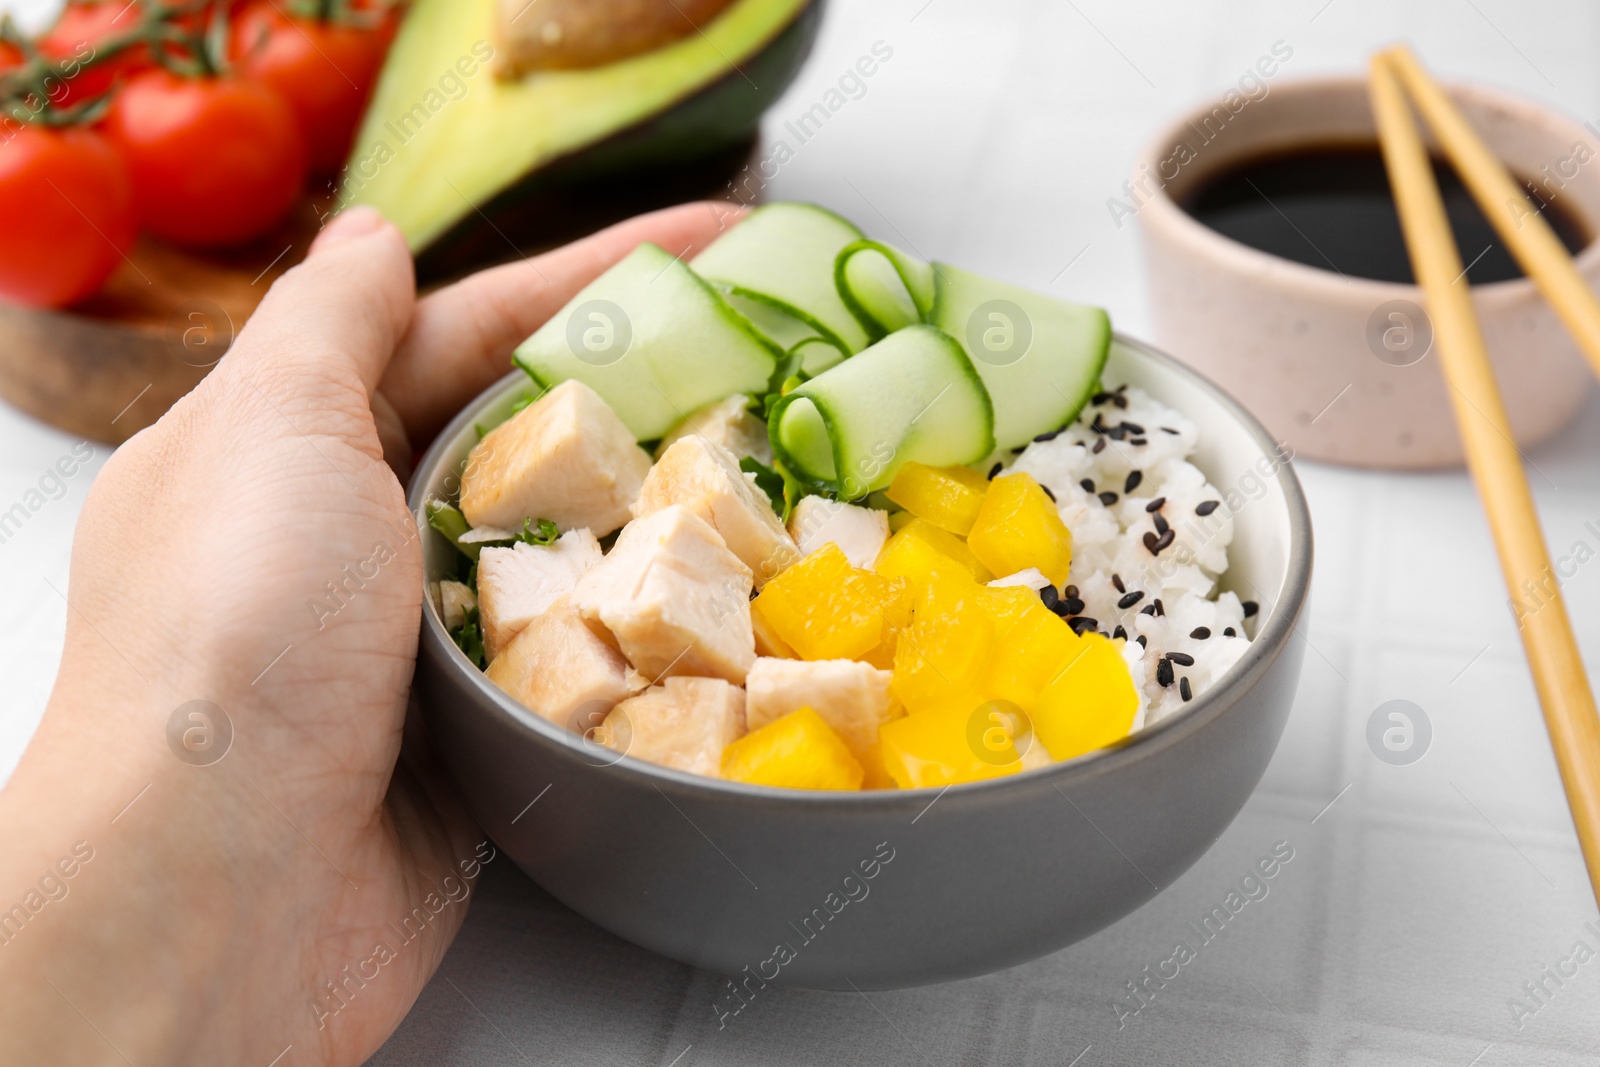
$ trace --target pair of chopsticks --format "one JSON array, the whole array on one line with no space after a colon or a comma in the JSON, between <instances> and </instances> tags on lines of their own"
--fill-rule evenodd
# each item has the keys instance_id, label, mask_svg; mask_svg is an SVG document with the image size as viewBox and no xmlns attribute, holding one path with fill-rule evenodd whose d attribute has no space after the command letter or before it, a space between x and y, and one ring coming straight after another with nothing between
<instances>
[{"instance_id":1,"label":"pair of chopsticks","mask_svg":"<svg viewBox=\"0 0 1600 1067\"><path fill-rule=\"evenodd\" d=\"M1507 586L1516 599L1529 582L1555 590L1547 603L1521 619L1521 634L1592 886L1600 903L1600 718L1566 610L1555 583L1534 503L1496 382L1430 160L1406 97L1425 119L1450 163L1526 274L1533 279L1600 375L1600 303L1539 211L1407 48L1396 47L1374 56L1369 72L1369 90L1385 162L1414 272L1424 292L1467 461L1487 513Z\"/></svg>"}]
</instances>

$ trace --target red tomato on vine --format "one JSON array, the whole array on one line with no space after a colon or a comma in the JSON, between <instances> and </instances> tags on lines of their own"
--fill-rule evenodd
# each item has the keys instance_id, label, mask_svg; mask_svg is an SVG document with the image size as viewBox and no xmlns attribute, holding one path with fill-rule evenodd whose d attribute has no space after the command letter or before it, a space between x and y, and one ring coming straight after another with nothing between
<instances>
[{"instance_id":1,"label":"red tomato on vine","mask_svg":"<svg viewBox=\"0 0 1600 1067\"><path fill-rule=\"evenodd\" d=\"M32 306L64 307L93 294L113 272L137 236L130 180L120 157L104 137L89 129L13 124L0 132L0 204L13 205L0 228L0 299Z\"/></svg>"},{"instance_id":2,"label":"red tomato on vine","mask_svg":"<svg viewBox=\"0 0 1600 1067\"><path fill-rule=\"evenodd\" d=\"M46 86L51 102L62 108L90 100L109 91L116 82L154 64L148 47L138 44L89 65L112 42L139 29L149 14L142 0L73 0L67 4L54 24L39 37L35 44L40 54L55 61L61 69L59 86Z\"/></svg>"},{"instance_id":3,"label":"red tomato on vine","mask_svg":"<svg viewBox=\"0 0 1600 1067\"><path fill-rule=\"evenodd\" d=\"M161 68L135 75L119 90L103 125L128 164L139 218L152 234L180 247L213 248L237 245L259 238L278 226L297 202L306 178L305 147L292 110L276 91L258 82L226 74L182 75Z\"/></svg>"},{"instance_id":4,"label":"red tomato on vine","mask_svg":"<svg viewBox=\"0 0 1600 1067\"><path fill-rule=\"evenodd\" d=\"M293 109L306 139L311 171L316 174L333 174L345 161L364 108L396 27L394 17L388 9L373 10L332 2L287 7L276 0L262 0L245 7L233 28L232 53L238 71L277 90Z\"/></svg>"}]
</instances>

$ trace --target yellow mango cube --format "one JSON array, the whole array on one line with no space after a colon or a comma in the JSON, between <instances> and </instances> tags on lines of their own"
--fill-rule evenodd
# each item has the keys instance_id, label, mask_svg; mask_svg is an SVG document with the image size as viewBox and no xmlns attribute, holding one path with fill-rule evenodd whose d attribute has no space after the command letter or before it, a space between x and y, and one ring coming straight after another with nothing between
<instances>
[{"instance_id":1,"label":"yellow mango cube","mask_svg":"<svg viewBox=\"0 0 1600 1067\"><path fill-rule=\"evenodd\" d=\"M1013 742L1026 717L1011 706L982 701L969 704L954 704L942 710L913 714L884 724L879 731L882 758L888 774L900 788L925 788L990 779L1017 773L1023 764Z\"/></svg>"},{"instance_id":2,"label":"yellow mango cube","mask_svg":"<svg viewBox=\"0 0 1600 1067\"><path fill-rule=\"evenodd\" d=\"M912 714L955 705L971 708L983 699L982 688L987 661L993 644L994 626L988 593L993 592L963 576L940 576L927 583L918 593L912 626L900 634L894 659L891 692Z\"/></svg>"},{"instance_id":3,"label":"yellow mango cube","mask_svg":"<svg viewBox=\"0 0 1600 1067\"><path fill-rule=\"evenodd\" d=\"M768 646L780 649L785 645L801 659L858 659L891 638L889 614L902 611L906 588L877 573L852 567L840 548L831 541L769 580L751 606L753 629L769 638Z\"/></svg>"},{"instance_id":4,"label":"yellow mango cube","mask_svg":"<svg viewBox=\"0 0 1600 1067\"><path fill-rule=\"evenodd\" d=\"M967 540L968 546L979 561L997 576L1006 576L1031 567L1037 568L1058 586L1067 580L1072 556L1071 535L1051 499L1030 475L1019 473L999 477L992 481Z\"/></svg>"},{"instance_id":5,"label":"yellow mango cube","mask_svg":"<svg viewBox=\"0 0 1600 1067\"><path fill-rule=\"evenodd\" d=\"M993 576L962 539L920 518L914 518L889 538L879 555L874 569L883 576L905 578L917 585L922 585L938 574L962 574L979 582L988 582Z\"/></svg>"},{"instance_id":6,"label":"yellow mango cube","mask_svg":"<svg viewBox=\"0 0 1600 1067\"><path fill-rule=\"evenodd\" d=\"M1032 704L1031 715L1035 735L1055 760L1066 760L1108 745L1129 734L1137 709L1138 699L1133 680L1116 641L1092 632L1078 639L1079 647L1067 661L1058 665L1054 676L1046 683Z\"/></svg>"},{"instance_id":7,"label":"yellow mango cube","mask_svg":"<svg viewBox=\"0 0 1600 1067\"><path fill-rule=\"evenodd\" d=\"M982 474L965 467L932 467L913 461L903 465L886 491L888 499L936 527L956 535L965 536L975 521L989 484Z\"/></svg>"},{"instance_id":8,"label":"yellow mango cube","mask_svg":"<svg viewBox=\"0 0 1600 1067\"><path fill-rule=\"evenodd\" d=\"M1033 596L1034 609L1022 611L1003 635L997 637L994 652L988 663L983 690L992 698L1010 701L1026 708L1034 707L1041 693L1080 654L1087 639L1074 634L1066 622L1047 609Z\"/></svg>"},{"instance_id":9,"label":"yellow mango cube","mask_svg":"<svg viewBox=\"0 0 1600 1067\"><path fill-rule=\"evenodd\" d=\"M722 752L722 776L728 780L783 788L846 791L860 790L865 773L837 733L811 707L801 707L729 744Z\"/></svg>"}]
</instances>

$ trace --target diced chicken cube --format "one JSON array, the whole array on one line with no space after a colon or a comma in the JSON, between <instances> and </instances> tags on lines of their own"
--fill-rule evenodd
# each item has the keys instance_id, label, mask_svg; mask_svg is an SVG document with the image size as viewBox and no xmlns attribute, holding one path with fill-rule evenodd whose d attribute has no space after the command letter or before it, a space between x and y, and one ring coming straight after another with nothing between
<instances>
[{"instance_id":1,"label":"diced chicken cube","mask_svg":"<svg viewBox=\"0 0 1600 1067\"><path fill-rule=\"evenodd\" d=\"M551 520L562 528L588 527L597 536L605 536L628 521L631 506L650 467L650 456L638 447L630 431L594 391L579 381L567 380L547 392L541 398L487 434L472 451L461 483L460 508L470 524L520 530L526 518Z\"/></svg>"},{"instance_id":2,"label":"diced chicken cube","mask_svg":"<svg viewBox=\"0 0 1600 1067\"><path fill-rule=\"evenodd\" d=\"M750 456L769 466L773 462L767 424L748 409L752 398L743 394L735 394L696 410L665 435L656 449L656 459L661 458L670 446L686 436L695 436L721 446L737 457Z\"/></svg>"},{"instance_id":3,"label":"diced chicken cube","mask_svg":"<svg viewBox=\"0 0 1600 1067\"><path fill-rule=\"evenodd\" d=\"M569 597L560 597L521 631L486 670L487 677L520 703L558 726L580 733L591 727L616 704L645 686L645 680L629 669L621 653L595 634L581 617Z\"/></svg>"},{"instance_id":4,"label":"diced chicken cube","mask_svg":"<svg viewBox=\"0 0 1600 1067\"><path fill-rule=\"evenodd\" d=\"M802 498L792 511L788 529L802 556L808 555L826 543L835 543L854 567L871 570L889 535L888 515L884 511L830 500L815 495Z\"/></svg>"},{"instance_id":5,"label":"diced chicken cube","mask_svg":"<svg viewBox=\"0 0 1600 1067\"><path fill-rule=\"evenodd\" d=\"M548 547L522 543L509 547L484 547L478 560L478 592L480 615L486 655L491 662L531 620L545 611L558 597L571 592L580 577L603 558L598 541L587 528L567 531Z\"/></svg>"},{"instance_id":6,"label":"diced chicken cube","mask_svg":"<svg viewBox=\"0 0 1600 1067\"><path fill-rule=\"evenodd\" d=\"M632 510L636 517L645 517L668 506L681 505L692 510L714 528L731 551L752 571L756 589L801 557L766 496L745 477L733 455L718 444L693 436L682 438L665 451L647 476Z\"/></svg>"},{"instance_id":7,"label":"diced chicken cube","mask_svg":"<svg viewBox=\"0 0 1600 1067\"><path fill-rule=\"evenodd\" d=\"M455 630L464 624L469 610L477 605L477 599L471 588L464 583L452 580L442 580L438 587L440 614L446 630Z\"/></svg>"},{"instance_id":8,"label":"diced chicken cube","mask_svg":"<svg viewBox=\"0 0 1600 1067\"><path fill-rule=\"evenodd\" d=\"M892 673L855 660L826 660L808 661L762 657L755 660L746 677L746 708L748 729L756 730L802 707L811 707L844 741L858 761L867 764L877 743L879 727L891 717L890 685Z\"/></svg>"},{"instance_id":9,"label":"diced chicken cube","mask_svg":"<svg viewBox=\"0 0 1600 1067\"><path fill-rule=\"evenodd\" d=\"M664 766L702 775L720 777L722 750L745 733L745 693L741 688L718 678L674 677L618 704L607 717L596 737L614 750Z\"/></svg>"},{"instance_id":10,"label":"diced chicken cube","mask_svg":"<svg viewBox=\"0 0 1600 1067\"><path fill-rule=\"evenodd\" d=\"M608 555L579 580L572 597L585 619L616 644L631 663L653 682L670 675L716 677L740 684L755 657L749 598L752 588L752 573L725 545L720 535L691 509L674 505L633 521L625 528Z\"/></svg>"}]
</instances>

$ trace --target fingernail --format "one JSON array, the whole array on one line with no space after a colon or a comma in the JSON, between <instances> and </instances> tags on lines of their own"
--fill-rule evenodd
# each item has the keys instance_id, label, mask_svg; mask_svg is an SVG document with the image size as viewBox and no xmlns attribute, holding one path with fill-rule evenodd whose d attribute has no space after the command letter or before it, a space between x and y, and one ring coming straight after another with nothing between
<instances>
[{"instance_id":1,"label":"fingernail","mask_svg":"<svg viewBox=\"0 0 1600 1067\"><path fill-rule=\"evenodd\" d=\"M385 221L382 215L377 209L367 205L358 205L340 212L324 227L313 243L313 251L331 246L340 242L368 235L381 228Z\"/></svg>"}]
</instances>

